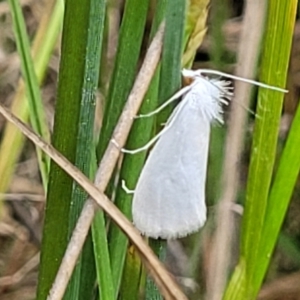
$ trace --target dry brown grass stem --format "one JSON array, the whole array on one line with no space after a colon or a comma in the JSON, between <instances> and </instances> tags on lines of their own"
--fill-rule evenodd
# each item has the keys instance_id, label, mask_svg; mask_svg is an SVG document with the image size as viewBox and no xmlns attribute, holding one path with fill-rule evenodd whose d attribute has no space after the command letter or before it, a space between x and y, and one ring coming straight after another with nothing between
<instances>
[{"instance_id":1,"label":"dry brown grass stem","mask_svg":"<svg viewBox=\"0 0 300 300\"><path fill-rule=\"evenodd\" d=\"M243 148L244 135L246 122L247 112L243 107L249 107L251 91L251 86L242 82L235 82L235 95L232 104L232 110L230 116L228 132L226 144L222 180L222 195L217 214L217 229L214 237L213 250L211 256L211 260L208 277L208 288L207 299L214 300L222 299L224 288L227 281L228 269L231 259L231 253L232 239L234 228L232 206L236 199L239 182L239 162ZM246 78L253 78L255 75L264 25L266 9L266 1L248 0L246 4L243 23L243 28L240 40L238 54L238 59L236 71L236 75Z\"/></svg>"}]
</instances>

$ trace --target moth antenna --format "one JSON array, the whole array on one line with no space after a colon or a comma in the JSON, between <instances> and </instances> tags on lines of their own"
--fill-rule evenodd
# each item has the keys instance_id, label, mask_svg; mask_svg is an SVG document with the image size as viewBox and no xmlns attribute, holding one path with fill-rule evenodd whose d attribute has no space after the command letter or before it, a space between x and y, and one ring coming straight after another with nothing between
<instances>
[{"instance_id":1,"label":"moth antenna","mask_svg":"<svg viewBox=\"0 0 300 300\"><path fill-rule=\"evenodd\" d=\"M195 72L194 70L195 74L204 76L201 74L204 73L222 76L236 80L237 80L248 83L265 88L285 93L288 93L288 90L281 88L273 86L253 80L244 78L237 76L225 73L220 71L205 69L200 69L196 71Z\"/></svg>"}]
</instances>

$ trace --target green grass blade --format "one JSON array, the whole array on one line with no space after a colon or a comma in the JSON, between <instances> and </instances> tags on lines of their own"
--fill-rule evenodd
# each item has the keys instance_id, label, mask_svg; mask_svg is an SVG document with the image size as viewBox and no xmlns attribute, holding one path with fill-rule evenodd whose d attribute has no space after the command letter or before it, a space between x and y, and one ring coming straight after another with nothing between
<instances>
[{"instance_id":1,"label":"green grass blade","mask_svg":"<svg viewBox=\"0 0 300 300\"><path fill-rule=\"evenodd\" d=\"M261 254L258 246L264 237L262 231L268 209L268 198L276 152L278 132L284 94L280 93L275 93L269 90L264 89L260 89L259 98L258 109L257 113L259 117L256 121L255 128L247 190L245 209L242 249L242 254L246 259L249 286L250 290L257 289L252 286L254 278L253 277L257 267L256 262ZM270 1L268 11L269 15L268 19L267 32L261 70L261 81L270 83L276 86L285 86L288 65L296 10L296 1L284 2Z\"/></svg>"},{"instance_id":2,"label":"green grass blade","mask_svg":"<svg viewBox=\"0 0 300 300\"><path fill-rule=\"evenodd\" d=\"M115 224L111 224L109 235L109 246L113 271L114 269L114 281L117 285L118 288L121 283L124 263L125 263L125 259L127 251L128 239L120 229ZM138 177L146 156L145 152L134 155L126 155L123 162L120 174L120 179L124 179L127 185L131 188L135 187ZM126 148L131 149L135 149L142 145L146 144L149 140L152 132L153 122L153 118L144 119L136 120L133 126L126 145ZM141 112L151 111L156 107L158 92L158 84L159 74L158 71L152 81L144 102L141 108ZM131 220L131 207L132 195L127 194L120 185L117 190L115 203L126 216ZM124 283L123 285L123 290L125 290ZM133 268L133 272L137 269ZM132 277L137 276L132 274Z\"/></svg>"},{"instance_id":3,"label":"green grass blade","mask_svg":"<svg viewBox=\"0 0 300 300\"><path fill-rule=\"evenodd\" d=\"M111 265L108 247L107 234L106 226L104 216L101 210L96 213L91 227L94 249L94 253L96 269L99 291L100 299L104 300L108 300L115 299L115 290L112 277L111 269ZM97 166L96 153L94 152L91 174L96 174Z\"/></svg>"},{"instance_id":4,"label":"green grass blade","mask_svg":"<svg viewBox=\"0 0 300 300\"><path fill-rule=\"evenodd\" d=\"M240 261L238 265L237 265L235 269L232 277L229 284L228 285L225 294L223 298L224 300L243 299L247 299L246 296L246 267L244 259L240 259Z\"/></svg>"},{"instance_id":5,"label":"green grass blade","mask_svg":"<svg viewBox=\"0 0 300 300\"><path fill-rule=\"evenodd\" d=\"M264 225L259 251L259 255L256 263L256 267L254 277L254 284L257 290L258 289L266 272L270 259L272 253L274 249L277 238L286 213L291 196L297 180L300 169L300 158L298 145L300 145L300 107L299 105L290 130L283 152L281 156L268 201L268 206L266 215Z\"/></svg>"},{"instance_id":6,"label":"green grass blade","mask_svg":"<svg viewBox=\"0 0 300 300\"><path fill-rule=\"evenodd\" d=\"M166 3L166 26L164 38L164 42L162 54L159 90L158 104L161 104L174 94L180 87L181 83L181 61L183 53L184 43L184 33L186 5L186 1L176 0L168 0ZM157 288L153 283L152 279L148 278L146 282L146 299L161 299L161 296ZM169 115L172 107L169 107L161 112L156 118L156 127L158 128L165 122ZM166 251L165 246L160 247L158 253L155 248L154 250L159 257L164 257L163 253Z\"/></svg>"},{"instance_id":7,"label":"green grass blade","mask_svg":"<svg viewBox=\"0 0 300 300\"><path fill-rule=\"evenodd\" d=\"M29 104L30 120L35 131L49 142L50 138L50 134L46 124L46 120L42 102L41 93L40 93L38 81L36 76L32 59L30 52L30 46L28 36L26 32L26 26L19 2L16 0L10 0L9 2L12 14L13 24L17 46L21 61L21 68L24 78L27 93L27 97ZM49 169L49 159L41 150L37 149L38 160L44 187L46 191L48 179Z\"/></svg>"},{"instance_id":8,"label":"green grass blade","mask_svg":"<svg viewBox=\"0 0 300 300\"><path fill-rule=\"evenodd\" d=\"M39 39L33 43L33 49L32 49L34 61L34 67L37 78L40 85L42 82L46 67L52 54L52 50L54 46L57 41L58 35L61 31L64 9L64 4L63 0L56 0L49 23L44 25L47 29L44 31L38 32L38 36L35 38ZM39 46L35 46L36 43Z\"/></svg>"},{"instance_id":9,"label":"green grass blade","mask_svg":"<svg viewBox=\"0 0 300 300\"><path fill-rule=\"evenodd\" d=\"M166 257L167 247L167 242L166 240L156 239L149 239L149 244L153 251L158 257L161 261L165 261ZM146 280L146 292L145 290L146 295L146 299L151 300L155 299L156 300L162 300L163 298L158 289L152 278L148 276Z\"/></svg>"},{"instance_id":10,"label":"green grass blade","mask_svg":"<svg viewBox=\"0 0 300 300\"><path fill-rule=\"evenodd\" d=\"M105 227L105 220L102 213L96 213L92 226L92 232L94 247L97 277L101 299L106 300L110 300L115 299L115 290L112 277L111 269L111 265L107 243L107 237Z\"/></svg>"},{"instance_id":11,"label":"green grass blade","mask_svg":"<svg viewBox=\"0 0 300 300\"><path fill-rule=\"evenodd\" d=\"M91 0L90 4L89 13L88 35L86 47L85 66L82 90L82 94L78 124L79 130L78 129L75 164L84 174L88 175L91 173L92 153L91 149L94 148L93 138L96 97L96 93L99 77L99 69L101 52L101 48L105 14L105 1ZM80 258L77 264L67 290L65 299L88 299L92 297L93 289L96 275L95 270L95 265L91 235L89 234L86 241ZM72 199L72 204L69 217L69 238L77 221L85 201L87 197L87 193L82 190L77 184L73 184ZM108 256L100 258L109 261ZM109 282L104 283L109 285Z\"/></svg>"},{"instance_id":12,"label":"green grass blade","mask_svg":"<svg viewBox=\"0 0 300 300\"><path fill-rule=\"evenodd\" d=\"M274 231L270 237L272 241L264 234L271 234L268 222L275 222L277 227L282 220L284 212L275 211L279 208L269 201L274 199L269 198L270 188L275 158L279 125L284 94L265 89L260 89L259 94L257 115L260 116L256 119L253 141L244 215L243 220L243 224L241 248L241 260L245 261L246 281L241 282L237 281L235 286L240 290L246 290L246 296L250 299L255 299L266 271L266 267L271 257L265 255L270 252L270 246L275 244L277 233ZM265 41L262 60L260 80L276 86L284 87L286 81L296 9L297 1L282 2L269 0L268 17ZM280 214L281 216L278 221L270 220L268 216ZM235 297L230 299L245 299L243 294L237 293ZM280 200L288 203L289 198ZM262 260L266 266L261 266ZM265 240L267 240L267 246L266 248ZM232 287L233 282L229 285Z\"/></svg>"},{"instance_id":13,"label":"green grass blade","mask_svg":"<svg viewBox=\"0 0 300 300\"><path fill-rule=\"evenodd\" d=\"M50 13L49 18L41 22L33 42L32 51L34 67L39 84L41 84L54 46L61 28L63 13L63 2L60 0L56 2L56 4L51 12L47 11L48 15ZM23 135L14 127L9 122L5 127L2 137L0 151L0 175L2 179L0 182L0 192L5 193L6 192L17 161L23 146L24 139ZM11 111L24 121L28 121L28 101L25 95L23 81L18 87L17 91L12 103ZM1 209L1 203L0 205L0 211Z\"/></svg>"},{"instance_id":14,"label":"green grass blade","mask_svg":"<svg viewBox=\"0 0 300 300\"><path fill-rule=\"evenodd\" d=\"M67 1L65 5L64 26L63 30L60 69L58 83L58 90L53 135L53 145L74 164L76 157L76 150L79 127L80 110L82 103L82 90L84 74L86 66L85 57L88 33L90 7L87 3L83 6L81 1ZM45 299L49 290L65 250L68 241L69 227L69 219L70 207L72 203L72 196L73 180L53 162L51 162L45 219L44 223L38 293L38 299Z\"/></svg>"},{"instance_id":15,"label":"green grass blade","mask_svg":"<svg viewBox=\"0 0 300 300\"><path fill-rule=\"evenodd\" d=\"M179 0L168 0L166 6L166 26L164 38L164 43L162 55L161 69L159 93L159 104L161 104L173 95L181 86L181 60L183 51L185 18L186 2ZM169 107L159 114L157 118L157 122L158 126L166 121L172 108Z\"/></svg>"},{"instance_id":16,"label":"green grass blade","mask_svg":"<svg viewBox=\"0 0 300 300\"><path fill-rule=\"evenodd\" d=\"M142 41L146 20L149 3L148 1L129 0L125 2L125 7L121 26L117 53L116 56L114 69L109 89L108 96L105 106L105 111L101 130L99 143L97 149L98 161L103 154L110 139L114 128L133 84L137 69L137 65L140 53ZM118 293L120 283L119 266L115 260L111 259L111 263L113 282L116 297ZM99 210L97 218L104 218L103 212ZM104 222L99 222L100 224L104 224Z\"/></svg>"},{"instance_id":17,"label":"green grass blade","mask_svg":"<svg viewBox=\"0 0 300 300\"><path fill-rule=\"evenodd\" d=\"M135 248L136 247L130 246L126 257L123 276L120 291L120 299L125 300L138 299L141 278L142 272L142 267L140 258Z\"/></svg>"},{"instance_id":18,"label":"green grass blade","mask_svg":"<svg viewBox=\"0 0 300 300\"><path fill-rule=\"evenodd\" d=\"M107 146L112 134L114 128L133 84L137 69L137 65L139 57L146 20L149 3L149 1L127 0L125 5L120 32L117 52L115 62L114 70L112 76L107 99L105 105L105 109L98 147L97 148L97 157L99 161Z\"/></svg>"}]
</instances>

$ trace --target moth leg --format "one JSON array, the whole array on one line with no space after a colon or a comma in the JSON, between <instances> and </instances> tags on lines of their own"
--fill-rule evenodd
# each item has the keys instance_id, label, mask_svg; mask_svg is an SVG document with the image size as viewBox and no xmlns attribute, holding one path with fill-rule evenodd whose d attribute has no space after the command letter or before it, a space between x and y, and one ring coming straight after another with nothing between
<instances>
[{"instance_id":1,"label":"moth leg","mask_svg":"<svg viewBox=\"0 0 300 300\"><path fill-rule=\"evenodd\" d=\"M121 186L124 191L128 194L134 194L135 192L135 190L133 190L129 189L126 185L126 183L124 179L122 179L121 182Z\"/></svg>"},{"instance_id":2,"label":"moth leg","mask_svg":"<svg viewBox=\"0 0 300 300\"><path fill-rule=\"evenodd\" d=\"M115 139L113 138L110 140L113 145L120 151L122 151L122 149Z\"/></svg>"},{"instance_id":3,"label":"moth leg","mask_svg":"<svg viewBox=\"0 0 300 300\"><path fill-rule=\"evenodd\" d=\"M165 127L164 129L151 139L148 143L141 147L133 150L131 150L123 148L120 150L122 153L131 154L135 154L144 151L148 150L158 139L165 131L168 127Z\"/></svg>"},{"instance_id":4,"label":"moth leg","mask_svg":"<svg viewBox=\"0 0 300 300\"><path fill-rule=\"evenodd\" d=\"M141 147L133 150L125 149L126 148L121 148L120 146L114 138L111 139L111 143L120 151L123 153L130 154L136 154L140 152L145 151L151 147L157 140L165 131L168 127L165 127L164 129L151 139L148 143Z\"/></svg>"},{"instance_id":5,"label":"moth leg","mask_svg":"<svg viewBox=\"0 0 300 300\"><path fill-rule=\"evenodd\" d=\"M176 93L169 99L156 109L153 111L146 114L141 114L134 117L136 118L140 118L149 117L154 115L158 113L171 103L183 95L187 92L192 88L193 84L190 85L185 87L181 89Z\"/></svg>"}]
</instances>

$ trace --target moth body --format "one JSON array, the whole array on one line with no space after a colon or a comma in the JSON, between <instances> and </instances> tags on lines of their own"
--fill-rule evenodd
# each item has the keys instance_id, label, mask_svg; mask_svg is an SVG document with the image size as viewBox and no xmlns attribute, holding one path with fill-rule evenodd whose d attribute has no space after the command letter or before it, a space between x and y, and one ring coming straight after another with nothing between
<instances>
[{"instance_id":1,"label":"moth body","mask_svg":"<svg viewBox=\"0 0 300 300\"><path fill-rule=\"evenodd\" d=\"M206 220L205 187L211 122L217 120L222 122L222 115L221 100L229 94L227 83L215 80L209 80L201 76L197 76L191 89L187 92L170 117L166 125L165 131L159 139L150 154L140 175L134 194L132 211L134 224L145 235L154 238L161 238L165 239L183 237L197 230L203 226Z\"/></svg>"}]
</instances>

